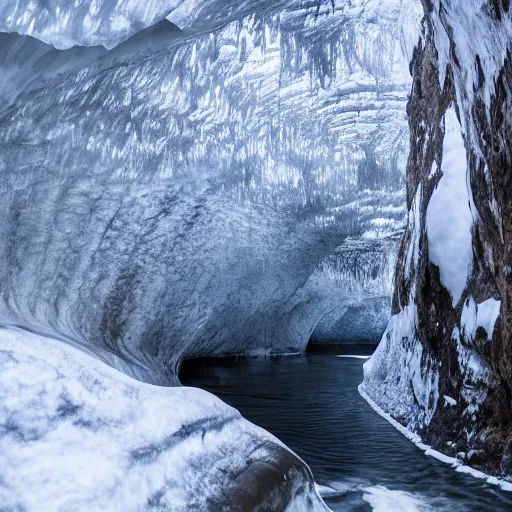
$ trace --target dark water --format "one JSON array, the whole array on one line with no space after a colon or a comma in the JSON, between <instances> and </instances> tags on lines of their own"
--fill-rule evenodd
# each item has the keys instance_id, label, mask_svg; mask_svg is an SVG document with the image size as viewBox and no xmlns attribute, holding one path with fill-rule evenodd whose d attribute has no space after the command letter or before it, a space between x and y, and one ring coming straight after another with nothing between
<instances>
[{"instance_id":1,"label":"dark water","mask_svg":"<svg viewBox=\"0 0 512 512\"><path fill-rule=\"evenodd\" d=\"M284 442L310 465L317 483L333 488L331 495L324 498L332 510L392 512L440 511L455 512L491 512L512 511L512 493L507 493L478 479L458 473L447 465L425 455L382 418L360 397L357 388L362 379L362 360L326 354L314 354L302 357L267 360L215 360L187 362L181 376L184 384L208 390L239 410L246 418L270 431Z\"/></svg>"}]
</instances>

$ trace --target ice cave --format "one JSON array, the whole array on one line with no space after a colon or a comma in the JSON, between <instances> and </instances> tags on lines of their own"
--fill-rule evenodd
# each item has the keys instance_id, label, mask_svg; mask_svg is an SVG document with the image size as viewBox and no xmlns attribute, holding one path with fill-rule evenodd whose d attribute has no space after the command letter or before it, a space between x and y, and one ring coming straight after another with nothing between
<instances>
[{"instance_id":1,"label":"ice cave","mask_svg":"<svg viewBox=\"0 0 512 512\"><path fill-rule=\"evenodd\" d=\"M512 153L512 9L506 0L0 0L0 512L321 512L502 512L512 510Z\"/></svg>"}]
</instances>

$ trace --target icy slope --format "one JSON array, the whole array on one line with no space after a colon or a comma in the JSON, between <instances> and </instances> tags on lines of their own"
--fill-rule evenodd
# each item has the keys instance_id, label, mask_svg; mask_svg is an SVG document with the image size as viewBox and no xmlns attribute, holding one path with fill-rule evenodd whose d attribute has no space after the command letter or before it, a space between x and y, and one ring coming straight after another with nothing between
<instances>
[{"instance_id":1,"label":"icy slope","mask_svg":"<svg viewBox=\"0 0 512 512\"><path fill-rule=\"evenodd\" d=\"M365 366L363 389L379 406L440 451L459 458L463 463L496 474L508 476L512 473L512 404L510 393L512 362L510 321L512 204L511 181L512 100L510 96L512 24L509 2L468 2L449 0L441 2L424 2L427 17L423 39L415 53L412 94L408 109L411 129L411 151L407 169L408 223L399 254L392 318L377 352Z\"/></svg>"},{"instance_id":2,"label":"icy slope","mask_svg":"<svg viewBox=\"0 0 512 512\"><path fill-rule=\"evenodd\" d=\"M151 386L132 379L66 344L24 332L0 329L0 501L4 510L47 511L65 510L82 511L124 511L157 510L161 511L208 510L245 511L249 510L324 511L328 510L316 493L311 473L304 463L274 437L243 419L238 412L208 393L194 388L171 388Z\"/></svg>"}]
</instances>

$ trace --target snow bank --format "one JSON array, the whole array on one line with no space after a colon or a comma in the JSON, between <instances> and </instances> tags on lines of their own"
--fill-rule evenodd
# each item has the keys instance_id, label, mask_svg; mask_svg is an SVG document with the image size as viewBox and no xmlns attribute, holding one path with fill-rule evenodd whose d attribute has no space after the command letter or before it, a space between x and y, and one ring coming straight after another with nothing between
<instances>
[{"instance_id":1,"label":"snow bank","mask_svg":"<svg viewBox=\"0 0 512 512\"><path fill-rule=\"evenodd\" d=\"M124 512L156 509L172 511L212 509L230 498L234 510L251 509L251 494L257 487L262 494L278 491L286 499L275 506L299 511L306 497L313 500L315 510L327 510L316 493L311 475L304 464L273 436L244 420L238 412L207 392L193 388L170 388L154 386L136 381L72 347L58 341L21 331L0 329L0 502L4 509L44 512L59 510ZM272 474L279 475L274 483L265 470L255 469L260 465L270 465ZM297 503L285 497L294 489L302 490ZM238 481L237 475L248 475Z\"/></svg>"},{"instance_id":2,"label":"snow bank","mask_svg":"<svg viewBox=\"0 0 512 512\"><path fill-rule=\"evenodd\" d=\"M499 486L502 490L512 492L512 483L502 479L488 475L469 466L462 464L458 459L446 455L433 449L429 446L423 443L420 436L409 430L387 413L368 396L362 384L357 388L360 394L377 413L385 419L403 435L412 442L420 449L425 452L425 455L433 457L442 462L450 465L458 472L469 474L477 478L485 479L488 484Z\"/></svg>"}]
</instances>

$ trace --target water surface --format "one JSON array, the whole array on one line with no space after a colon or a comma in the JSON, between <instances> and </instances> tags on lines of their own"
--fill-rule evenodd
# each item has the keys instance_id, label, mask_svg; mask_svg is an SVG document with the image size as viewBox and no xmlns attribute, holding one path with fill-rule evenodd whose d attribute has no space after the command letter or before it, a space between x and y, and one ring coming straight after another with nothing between
<instances>
[{"instance_id":1,"label":"water surface","mask_svg":"<svg viewBox=\"0 0 512 512\"><path fill-rule=\"evenodd\" d=\"M284 442L309 464L317 483L332 489L324 499L334 511L414 512L418 511L463 512L493 512L512 511L512 495L471 476L458 473L447 465L425 455L375 412L358 393L357 387L362 380L362 359L326 354L311 354L301 357L274 359L190 361L185 365L181 377L184 384L208 390L239 410L246 418L271 432Z\"/></svg>"}]
</instances>

